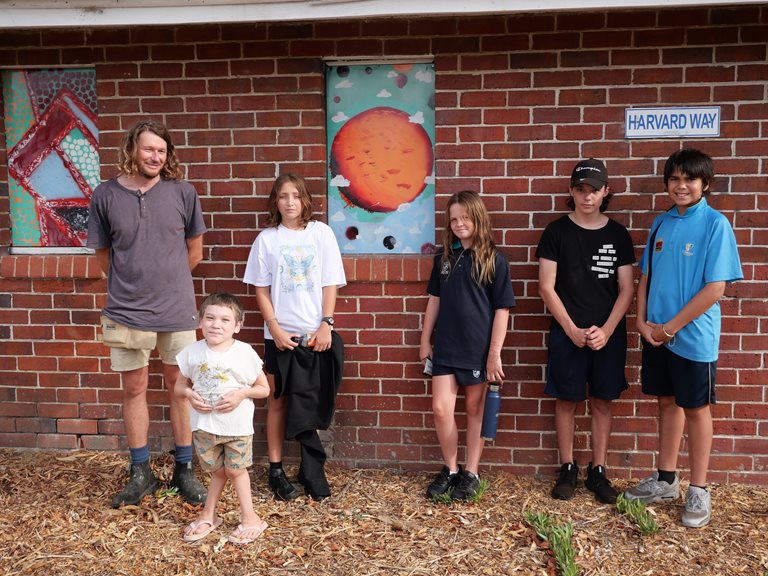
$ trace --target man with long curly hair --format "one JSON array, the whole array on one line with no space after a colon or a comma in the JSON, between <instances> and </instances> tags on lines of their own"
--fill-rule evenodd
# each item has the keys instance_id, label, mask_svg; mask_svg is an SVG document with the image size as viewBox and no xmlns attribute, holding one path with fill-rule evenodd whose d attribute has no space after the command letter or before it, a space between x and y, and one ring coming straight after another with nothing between
<instances>
[{"instance_id":1,"label":"man with long curly hair","mask_svg":"<svg viewBox=\"0 0 768 576\"><path fill-rule=\"evenodd\" d=\"M158 488L158 481L151 470L149 450L148 366L150 354L156 347L161 358L170 408L170 420L175 442L176 463L171 483L189 503L201 504L208 495L192 471L192 442L188 400L174 396L174 385L180 375L175 356L187 345L195 342L198 322L191 270L202 260L204 224L200 202L194 187L181 179L182 173L169 132L165 126L153 121L139 121L126 135L119 153L118 176L102 183L94 190L90 210L87 246L94 249L100 266L108 278L107 304L103 311L102 328L105 344L110 347L111 368L121 374L123 389L123 416L131 458L130 477L125 487L113 498L112 507L135 504Z\"/></svg>"}]
</instances>

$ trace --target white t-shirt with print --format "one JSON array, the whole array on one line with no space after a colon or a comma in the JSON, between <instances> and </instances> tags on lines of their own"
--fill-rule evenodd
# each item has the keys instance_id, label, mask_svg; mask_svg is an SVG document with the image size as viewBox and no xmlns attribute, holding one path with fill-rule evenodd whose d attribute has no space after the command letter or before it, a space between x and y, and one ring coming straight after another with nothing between
<instances>
[{"instance_id":1,"label":"white t-shirt with print","mask_svg":"<svg viewBox=\"0 0 768 576\"><path fill-rule=\"evenodd\" d=\"M194 390L213 406L217 403L220 397L233 390L253 386L263 366L263 362L254 349L249 345L237 340L224 352L217 352L209 348L205 340L200 340L184 348L176 357L181 374L192 381ZM201 430L214 434L225 436L245 436L254 434L253 420L254 404L252 399L246 397L233 411L225 413L215 411L208 413L199 413L190 407L190 420L192 430Z\"/></svg>"},{"instance_id":2,"label":"white t-shirt with print","mask_svg":"<svg viewBox=\"0 0 768 576\"><path fill-rule=\"evenodd\" d=\"M331 227L319 221L310 221L303 230L292 230L281 225L263 230L255 240L251 249L243 279L245 283L260 287L271 286L271 299L280 327L289 332L301 334L314 333L319 327L322 317L322 287L334 285L340 288L347 284L339 248ZM266 339L273 339L266 324L264 330Z\"/></svg>"}]
</instances>

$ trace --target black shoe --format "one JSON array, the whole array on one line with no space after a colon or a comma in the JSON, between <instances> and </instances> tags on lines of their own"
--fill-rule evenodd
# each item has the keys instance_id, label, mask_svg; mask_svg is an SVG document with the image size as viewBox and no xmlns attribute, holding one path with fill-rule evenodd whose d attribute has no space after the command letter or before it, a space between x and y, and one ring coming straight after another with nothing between
<instances>
[{"instance_id":1,"label":"black shoe","mask_svg":"<svg viewBox=\"0 0 768 576\"><path fill-rule=\"evenodd\" d=\"M460 471L457 475L458 477L456 481L452 495L452 499L457 500L470 500L476 495L480 487L480 481L478 476L471 472L467 471Z\"/></svg>"},{"instance_id":2,"label":"black shoe","mask_svg":"<svg viewBox=\"0 0 768 576\"><path fill-rule=\"evenodd\" d=\"M559 475L551 494L554 499L565 500L570 500L573 496L577 484L578 470L578 466L574 463L566 463L561 466Z\"/></svg>"},{"instance_id":3,"label":"black shoe","mask_svg":"<svg viewBox=\"0 0 768 576\"><path fill-rule=\"evenodd\" d=\"M442 470L437 475L427 489L426 496L431 499L444 494L454 487L459 475L462 471L461 465L459 468L459 472L451 475L450 470L447 466L443 466Z\"/></svg>"},{"instance_id":4,"label":"black shoe","mask_svg":"<svg viewBox=\"0 0 768 576\"><path fill-rule=\"evenodd\" d=\"M586 488L595 494L595 499L602 503L611 504L616 503L618 492L611 486L611 482L606 478L604 466L600 465L593 468L590 461L587 471L587 478L585 482Z\"/></svg>"},{"instance_id":5,"label":"black shoe","mask_svg":"<svg viewBox=\"0 0 768 576\"><path fill-rule=\"evenodd\" d=\"M305 494L309 496L316 501L321 501L331 496L330 487L325 476L324 471L320 470L322 476L313 482L308 481L304 474L303 469L300 467L297 480L304 488Z\"/></svg>"},{"instance_id":6,"label":"black shoe","mask_svg":"<svg viewBox=\"0 0 768 576\"><path fill-rule=\"evenodd\" d=\"M112 508L119 508L121 504L130 505L137 505L145 495L151 494L158 488L159 484L157 479L154 475L151 470L149 461L138 464L131 464L130 469L130 477L123 490L114 497L111 504Z\"/></svg>"},{"instance_id":7,"label":"black shoe","mask_svg":"<svg viewBox=\"0 0 768 576\"><path fill-rule=\"evenodd\" d=\"M287 501L296 499L299 495L296 489L287 478L282 468L269 469L268 482L269 486L277 499Z\"/></svg>"},{"instance_id":8,"label":"black shoe","mask_svg":"<svg viewBox=\"0 0 768 576\"><path fill-rule=\"evenodd\" d=\"M177 488L179 492L188 503L196 505L205 503L207 496L207 491L203 485L196 479L194 472L192 462L182 463L176 462L170 486Z\"/></svg>"}]
</instances>

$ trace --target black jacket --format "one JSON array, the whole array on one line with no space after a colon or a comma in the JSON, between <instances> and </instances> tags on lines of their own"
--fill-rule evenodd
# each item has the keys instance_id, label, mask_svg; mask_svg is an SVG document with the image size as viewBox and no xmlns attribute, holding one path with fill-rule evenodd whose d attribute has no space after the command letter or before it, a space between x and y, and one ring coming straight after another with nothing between
<instances>
[{"instance_id":1,"label":"black jacket","mask_svg":"<svg viewBox=\"0 0 768 576\"><path fill-rule=\"evenodd\" d=\"M335 330L332 334L332 344L330 349L319 354L306 347L298 346L291 350L278 350L277 355L278 372L275 379L275 398L287 396L286 439L292 439L306 430L328 429L335 411L335 399L342 380L344 356L344 343Z\"/></svg>"}]
</instances>

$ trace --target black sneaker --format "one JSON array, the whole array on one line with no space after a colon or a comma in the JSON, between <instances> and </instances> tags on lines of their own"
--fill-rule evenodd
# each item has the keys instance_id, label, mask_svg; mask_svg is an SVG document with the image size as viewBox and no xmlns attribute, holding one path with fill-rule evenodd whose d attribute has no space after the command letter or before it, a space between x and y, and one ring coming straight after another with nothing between
<instances>
[{"instance_id":1,"label":"black sneaker","mask_svg":"<svg viewBox=\"0 0 768 576\"><path fill-rule=\"evenodd\" d=\"M455 500L470 500L476 495L480 487L480 478L475 474L468 471L460 471L457 475L458 477L451 497Z\"/></svg>"},{"instance_id":2,"label":"black sneaker","mask_svg":"<svg viewBox=\"0 0 768 576\"><path fill-rule=\"evenodd\" d=\"M574 463L566 463L561 466L558 478L551 494L554 499L565 500L570 500L573 496L577 484L578 472L578 466Z\"/></svg>"},{"instance_id":3,"label":"black sneaker","mask_svg":"<svg viewBox=\"0 0 768 576\"><path fill-rule=\"evenodd\" d=\"M268 482L270 488L277 499L285 501L295 500L299 494L297 490L287 478L282 468L277 468L275 469L269 469Z\"/></svg>"},{"instance_id":4,"label":"black sneaker","mask_svg":"<svg viewBox=\"0 0 768 576\"><path fill-rule=\"evenodd\" d=\"M609 504L616 503L618 492L611 486L611 482L606 478L604 466L600 465L593 468L590 461L587 471L587 477L585 481L586 488L594 493L596 500L602 503Z\"/></svg>"},{"instance_id":5,"label":"black sneaker","mask_svg":"<svg viewBox=\"0 0 768 576\"><path fill-rule=\"evenodd\" d=\"M461 465L457 474L451 474L450 470L447 466L443 466L442 470L437 475L427 489L426 496L431 499L444 494L454 487L459 475L462 471Z\"/></svg>"},{"instance_id":6,"label":"black sneaker","mask_svg":"<svg viewBox=\"0 0 768 576\"><path fill-rule=\"evenodd\" d=\"M182 496L188 503L196 505L205 503L207 496L207 491L203 485L196 479L194 472L192 462L182 463L176 462L170 486L177 488Z\"/></svg>"},{"instance_id":7,"label":"black sneaker","mask_svg":"<svg viewBox=\"0 0 768 576\"><path fill-rule=\"evenodd\" d=\"M111 508L119 508L121 504L130 505L138 505L143 497L154 492L158 488L159 484L157 479L151 470L149 461L138 464L131 464L130 469L130 477L123 490L114 497L111 504Z\"/></svg>"}]
</instances>

